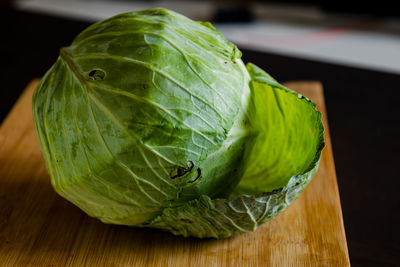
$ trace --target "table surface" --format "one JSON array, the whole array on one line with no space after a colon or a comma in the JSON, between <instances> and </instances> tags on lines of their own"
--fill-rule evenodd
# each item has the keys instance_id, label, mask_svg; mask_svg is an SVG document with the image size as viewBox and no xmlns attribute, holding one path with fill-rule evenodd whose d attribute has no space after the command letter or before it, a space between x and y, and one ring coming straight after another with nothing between
<instances>
[{"instance_id":1,"label":"table surface","mask_svg":"<svg viewBox=\"0 0 400 267\"><path fill-rule=\"evenodd\" d=\"M398 117L399 111L398 99L400 99L400 75L373 71L265 53L242 50L244 62L254 62L266 70L279 81L292 80L320 80L324 86L326 103L332 141L347 240L349 249L350 260L353 266L398 266L400 251L400 222L398 189L400 185L397 166L400 161L400 126ZM26 85L32 78L42 76L56 59L60 47L67 46L76 35L89 24L82 22L17 11L11 8L1 8L0 15L0 29L5 37L0 43L0 78L2 85L0 92L0 119L4 118Z\"/></svg>"},{"instance_id":2,"label":"table surface","mask_svg":"<svg viewBox=\"0 0 400 267\"><path fill-rule=\"evenodd\" d=\"M292 82L285 85L311 99L323 114L323 122L326 128L325 135L326 146L322 152L319 169L300 197L283 212L270 222L254 232L223 240L186 238L155 230L134 228L105 224L86 215L76 207L56 194L50 184L50 179L46 170L34 129L32 113L32 94L40 80L35 80L30 83L0 127L0 186L2 222L0 222L0 235L5 242L0 248L1 266L39 265L44 266L174 266L315 266L319 265L332 266L349 266L349 261L333 159L322 88L319 82Z\"/></svg>"}]
</instances>

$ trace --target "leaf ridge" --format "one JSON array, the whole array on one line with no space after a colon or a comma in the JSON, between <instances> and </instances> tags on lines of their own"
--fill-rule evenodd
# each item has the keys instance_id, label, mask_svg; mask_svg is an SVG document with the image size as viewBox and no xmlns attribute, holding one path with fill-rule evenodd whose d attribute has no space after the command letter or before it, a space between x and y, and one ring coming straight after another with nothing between
<instances>
[{"instance_id":1,"label":"leaf ridge","mask_svg":"<svg viewBox=\"0 0 400 267\"><path fill-rule=\"evenodd\" d=\"M166 114L180 123L184 125L189 129L195 132L211 143L211 144L216 145L216 143L200 131L195 128L193 128L177 117L173 114L166 108L160 104L154 102L149 99L141 97L138 96L129 92L119 90L111 89L107 87L96 85L99 88L118 94L128 97L134 100L146 103L156 107L161 110Z\"/></svg>"}]
</instances>

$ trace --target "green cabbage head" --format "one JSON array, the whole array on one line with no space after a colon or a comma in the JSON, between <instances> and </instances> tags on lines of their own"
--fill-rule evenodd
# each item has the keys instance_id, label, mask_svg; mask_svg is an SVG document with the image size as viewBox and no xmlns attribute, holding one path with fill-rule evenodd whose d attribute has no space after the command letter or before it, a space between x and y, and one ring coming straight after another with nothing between
<instances>
[{"instance_id":1,"label":"green cabbage head","mask_svg":"<svg viewBox=\"0 0 400 267\"><path fill-rule=\"evenodd\" d=\"M281 212L300 194L316 171L324 143L321 115L308 99L282 86L264 71L252 64L243 65L240 51L209 23L193 21L172 11L160 8L122 14L92 25L77 36L70 46L60 50L60 56L41 81L33 96L33 114L38 137L53 187L61 195L90 215L106 223L163 229L178 235L223 238L254 230Z\"/></svg>"}]
</instances>

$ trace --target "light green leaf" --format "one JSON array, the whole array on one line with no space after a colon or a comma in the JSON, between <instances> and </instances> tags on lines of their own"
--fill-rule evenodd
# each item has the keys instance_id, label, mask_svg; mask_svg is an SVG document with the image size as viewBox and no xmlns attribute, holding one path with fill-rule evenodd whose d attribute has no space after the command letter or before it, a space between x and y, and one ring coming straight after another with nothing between
<instances>
[{"instance_id":1,"label":"light green leaf","mask_svg":"<svg viewBox=\"0 0 400 267\"><path fill-rule=\"evenodd\" d=\"M268 74L250 62L247 67L251 77L250 87L253 95L249 110L250 126L257 134L255 143L250 153L248 165L244 176L236 189L236 193L255 193L268 192L284 187L293 176L305 173L313 169L320 156L321 151L324 145L323 128L321 117L321 113L316 110L316 105L307 98L283 86L277 82Z\"/></svg>"}]
</instances>

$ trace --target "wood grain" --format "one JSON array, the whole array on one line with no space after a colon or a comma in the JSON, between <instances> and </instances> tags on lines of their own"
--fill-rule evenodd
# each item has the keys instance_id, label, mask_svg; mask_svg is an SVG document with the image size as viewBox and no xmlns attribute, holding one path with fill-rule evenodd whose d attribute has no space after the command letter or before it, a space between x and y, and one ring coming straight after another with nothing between
<instances>
[{"instance_id":1,"label":"wood grain","mask_svg":"<svg viewBox=\"0 0 400 267\"><path fill-rule=\"evenodd\" d=\"M255 232L224 240L201 240L179 237L152 229L140 229L122 226L108 225L86 215L79 209L56 194L51 186L34 130L31 108L31 96L39 80L30 83L0 128L0 266L349 266L349 261L332 152L321 83L315 82L292 82L285 84L316 102L323 115L326 132L326 147L323 152L319 171L299 198L279 216Z\"/></svg>"}]
</instances>

